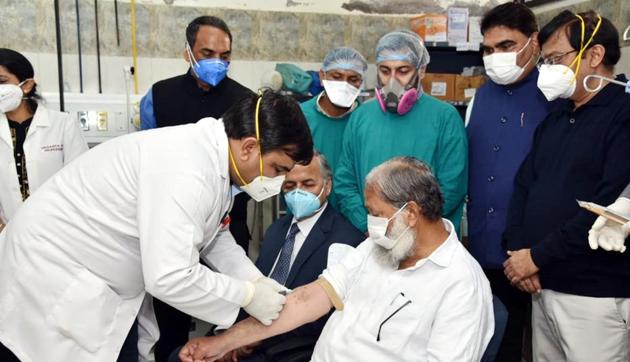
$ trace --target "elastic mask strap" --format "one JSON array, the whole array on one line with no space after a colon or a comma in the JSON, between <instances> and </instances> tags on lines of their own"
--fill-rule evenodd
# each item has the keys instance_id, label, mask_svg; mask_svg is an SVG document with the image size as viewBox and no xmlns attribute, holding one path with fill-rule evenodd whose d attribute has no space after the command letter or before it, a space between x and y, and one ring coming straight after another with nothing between
<instances>
[{"instance_id":1,"label":"elastic mask strap","mask_svg":"<svg viewBox=\"0 0 630 362\"><path fill-rule=\"evenodd\" d=\"M247 185L248 183L244 181L234 160L234 158L231 149L228 144L229 156L230 160L234 169L236 173L243 185Z\"/></svg>"},{"instance_id":2,"label":"elastic mask strap","mask_svg":"<svg viewBox=\"0 0 630 362\"><path fill-rule=\"evenodd\" d=\"M317 196L317 198L321 197L326 186L326 179L325 181L324 179L322 188L320 192Z\"/></svg>"},{"instance_id":3,"label":"elastic mask strap","mask_svg":"<svg viewBox=\"0 0 630 362\"><path fill-rule=\"evenodd\" d=\"M598 13L598 22L591 35L587 43L584 44L585 35L586 31L585 27L586 27L584 19L580 15L576 14L576 17L580 18L581 26L581 41L580 50L577 55L573 62L569 66L570 69L574 65L576 65L576 70L573 77L572 82L576 82L578 73L581 65L582 56L594 38L594 37L598 31L602 21L601 17Z\"/></svg>"},{"instance_id":4,"label":"elastic mask strap","mask_svg":"<svg viewBox=\"0 0 630 362\"><path fill-rule=\"evenodd\" d=\"M194 65L199 66L199 65L194 56L191 49L190 45L186 41L185 48L189 55L189 57L191 61L191 67L196 76L199 77L198 73L196 72L195 67Z\"/></svg>"},{"instance_id":5,"label":"elastic mask strap","mask_svg":"<svg viewBox=\"0 0 630 362\"><path fill-rule=\"evenodd\" d=\"M22 91L23 96L22 99L29 99L30 97L26 95L26 94L22 88L21 87L28 81L34 79L32 78L28 78L24 80L17 85Z\"/></svg>"},{"instance_id":6,"label":"elastic mask strap","mask_svg":"<svg viewBox=\"0 0 630 362\"><path fill-rule=\"evenodd\" d=\"M530 43L532 38L530 37L527 42L517 53L517 54L521 54L519 53L523 52L524 49L527 48L527 47Z\"/></svg>"},{"instance_id":7,"label":"elastic mask strap","mask_svg":"<svg viewBox=\"0 0 630 362\"><path fill-rule=\"evenodd\" d=\"M393 216L388 219L388 222L395 218L398 214L404 210L404 209L408 204L408 202L406 202L396 213L395 212Z\"/></svg>"},{"instance_id":8,"label":"elastic mask strap","mask_svg":"<svg viewBox=\"0 0 630 362\"><path fill-rule=\"evenodd\" d=\"M522 49L517 52L517 55L524 51L530 43L532 39L531 37L530 37L527 42L522 48ZM534 56L533 52L532 55L526 64L521 67L522 68L524 69L525 68L529 65L534 57Z\"/></svg>"},{"instance_id":9,"label":"elastic mask strap","mask_svg":"<svg viewBox=\"0 0 630 362\"><path fill-rule=\"evenodd\" d=\"M255 120L256 138L258 145L259 150L260 170L260 176L262 179L263 175L263 168L262 151L260 138L259 123L259 110L262 99L262 94L261 94L257 101L256 108Z\"/></svg>"}]
</instances>

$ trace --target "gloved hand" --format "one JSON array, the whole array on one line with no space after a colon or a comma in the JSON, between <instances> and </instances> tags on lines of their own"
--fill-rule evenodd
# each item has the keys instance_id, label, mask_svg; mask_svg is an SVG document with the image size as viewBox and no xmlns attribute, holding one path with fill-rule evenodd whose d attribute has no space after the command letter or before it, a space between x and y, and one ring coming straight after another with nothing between
<instances>
[{"instance_id":1,"label":"gloved hand","mask_svg":"<svg viewBox=\"0 0 630 362\"><path fill-rule=\"evenodd\" d=\"M594 250L600 247L607 251L613 251L624 252L626 249L625 245L625 240L630 233L630 222L623 225L623 226L604 217L600 216L596 220L589 232L588 238L590 247ZM630 216L630 200L626 198L618 198L614 203L608 206L608 209L627 217Z\"/></svg>"},{"instance_id":2,"label":"gloved hand","mask_svg":"<svg viewBox=\"0 0 630 362\"><path fill-rule=\"evenodd\" d=\"M255 318L265 325L270 325L273 320L277 319L286 301L286 297L279 292L286 292L287 288L278 283L274 280L266 277L261 277L251 284L254 288L254 292L252 298L247 304L243 306L244 310L251 316Z\"/></svg>"}]
</instances>

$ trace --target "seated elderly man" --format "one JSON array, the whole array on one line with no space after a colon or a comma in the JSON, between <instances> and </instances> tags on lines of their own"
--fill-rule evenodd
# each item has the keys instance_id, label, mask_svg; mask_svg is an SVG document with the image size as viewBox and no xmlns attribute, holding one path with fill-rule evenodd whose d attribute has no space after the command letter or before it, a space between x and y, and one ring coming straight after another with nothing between
<instances>
[{"instance_id":1,"label":"seated elderly man","mask_svg":"<svg viewBox=\"0 0 630 362\"><path fill-rule=\"evenodd\" d=\"M334 361L479 361L493 333L492 297L488 281L478 264L460 243L450 221L441 218L443 200L437 181L425 164L411 157L391 159L371 171L366 178L365 200L368 211L368 228L370 237L356 248L336 244L330 247L328 267L316 281L296 289L290 294L279 318L268 327L251 318L240 322L221 335L191 340L179 353L183 361L213 361L235 348L285 332L315 320L328 313L333 306L336 310L326 324L316 345L312 358L313 362Z\"/></svg>"}]
</instances>

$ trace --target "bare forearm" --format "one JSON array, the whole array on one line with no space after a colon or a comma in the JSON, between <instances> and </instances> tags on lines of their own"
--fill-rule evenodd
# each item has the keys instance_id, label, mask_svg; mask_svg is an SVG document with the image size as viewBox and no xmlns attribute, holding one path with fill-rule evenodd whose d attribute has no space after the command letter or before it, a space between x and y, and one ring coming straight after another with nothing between
<instances>
[{"instance_id":1,"label":"bare forearm","mask_svg":"<svg viewBox=\"0 0 630 362\"><path fill-rule=\"evenodd\" d=\"M309 284L296 289L292 293L287 296L287 301L278 319L273 322L270 326L265 326L253 318L249 318L243 321L238 323L219 336L227 351L292 330L300 326L318 319L329 311L332 306L331 302L321 286L315 282Z\"/></svg>"}]
</instances>

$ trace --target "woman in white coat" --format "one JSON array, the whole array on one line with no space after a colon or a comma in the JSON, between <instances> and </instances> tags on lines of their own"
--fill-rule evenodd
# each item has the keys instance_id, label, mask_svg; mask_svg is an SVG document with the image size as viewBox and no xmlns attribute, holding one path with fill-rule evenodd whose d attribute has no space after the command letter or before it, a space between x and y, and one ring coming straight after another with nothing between
<instances>
[{"instance_id":1,"label":"woman in white coat","mask_svg":"<svg viewBox=\"0 0 630 362\"><path fill-rule=\"evenodd\" d=\"M62 167L88 149L78 124L65 113L50 110L37 102L36 84L34 80L34 71L30 62L21 54L10 49L0 48L0 166L0 230L13 216L26 198Z\"/></svg>"},{"instance_id":2,"label":"woman in white coat","mask_svg":"<svg viewBox=\"0 0 630 362\"><path fill-rule=\"evenodd\" d=\"M0 235L0 342L23 362L56 361L115 361L134 321L138 316L139 352L144 360L156 338L153 314L145 297L147 293L194 317L219 325L232 325L240 308L267 325L278 316L286 298L279 293L283 287L262 275L229 234L229 211L233 197L231 190L235 185L258 201L277 194L280 190L284 176L297 162L309 163L313 153L310 131L296 101L273 92L265 92L261 97L251 96L237 103L219 120L205 118L194 124L143 131L120 137L97 146L56 174L29 199ZM199 263L200 256L210 268Z\"/></svg>"}]
</instances>

